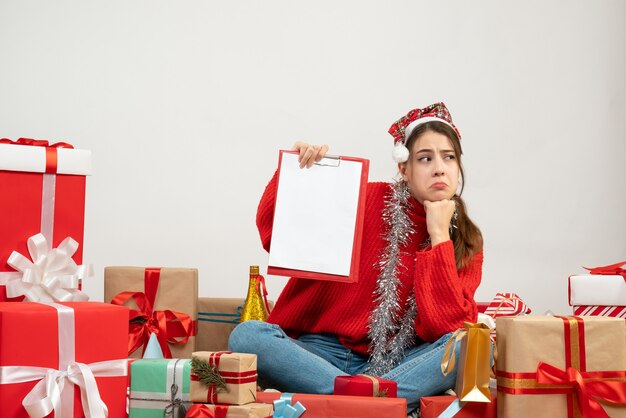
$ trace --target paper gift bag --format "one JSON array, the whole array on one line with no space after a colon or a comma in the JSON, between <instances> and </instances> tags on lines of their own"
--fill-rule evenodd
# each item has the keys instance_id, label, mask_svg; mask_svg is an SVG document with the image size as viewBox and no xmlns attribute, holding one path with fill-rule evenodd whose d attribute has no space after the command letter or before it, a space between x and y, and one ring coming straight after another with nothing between
<instances>
[{"instance_id":1,"label":"paper gift bag","mask_svg":"<svg viewBox=\"0 0 626 418\"><path fill-rule=\"evenodd\" d=\"M496 368L498 392L498 415L509 418L528 417L538 418L603 417L626 417L626 405L619 406L615 403L626 403L626 352L624 324L623 319L603 317L526 316L522 317L505 317L497 319L497 340L498 354Z\"/></svg>"},{"instance_id":2,"label":"paper gift bag","mask_svg":"<svg viewBox=\"0 0 626 418\"><path fill-rule=\"evenodd\" d=\"M41 233L45 239L47 249L59 247L64 240L69 237L77 244L75 251L68 256L77 264L82 263L86 176L91 174L91 152L87 150L78 150L66 143L49 144L48 141L22 138L16 141L0 138L0 230L2 234L0 241L0 301L22 301L23 290L27 290L33 282L32 277L24 281L25 286L21 286L23 274L7 262L14 252L28 256L30 244L26 244L29 238ZM13 281L12 297L7 297L5 285ZM33 302L48 300L29 298ZM71 299L63 298L66 302Z\"/></svg>"},{"instance_id":3,"label":"paper gift bag","mask_svg":"<svg viewBox=\"0 0 626 418\"><path fill-rule=\"evenodd\" d=\"M480 323L475 324L466 322L464 329L457 330L450 339L446 347L442 361L441 368L443 374L447 376L455 367L455 353L457 342L461 339L461 350L459 356L459 362L457 374L455 391L460 400L466 402L490 402L489 385L491 353L490 329L487 325Z\"/></svg>"},{"instance_id":4,"label":"paper gift bag","mask_svg":"<svg viewBox=\"0 0 626 418\"><path fill-rule=\"evenodd\" d=\"M239 405L255 402L256 398L257 378L257 358L256 354L235 353L227 352L194 352L192 356L192 368L190 392L190 401L198 403L207 403Z\"/></svg>"},{"instance_id":5,"label":"paper gift bag","mask_svg":"<svg viewBox=\"0 0 626 418\"><path fill-rule=\"evenodd\" d=\"M186 414L186 418L272 418L273 414L273 405L262 403L250 403L245 405L224 405L202 404L196 404L191 407Z\"/></svg>"},{"instance_id":6,"label":"paper gift bag","mask_svg":"<svg viewBox=\"0 0 626 418\"><path fill-rule=\"evenodd\" d=\"M195 348L198 275L197 269L186 268L106 267L104 275L105 297L106 302L127 306L131 309L129 337L129 355L134 358L140 358L147 345L151 334L155 333L165 358L190 358Z\"/></svg>"}]
</instances>

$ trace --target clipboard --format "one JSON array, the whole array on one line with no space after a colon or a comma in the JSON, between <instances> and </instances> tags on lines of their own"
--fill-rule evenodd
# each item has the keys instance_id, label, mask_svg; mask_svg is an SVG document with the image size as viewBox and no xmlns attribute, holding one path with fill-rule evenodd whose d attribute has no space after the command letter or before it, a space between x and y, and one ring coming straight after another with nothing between
<instances>
[{"instance_id":1,"label":"clipboard","mask_svg":"<svg viewBox=\"0 0 626 418\"><path fill-rule=\"evenodd\" d=\"M299 168L298 152L281 150L279 154L279 164L276 201L267 274L273 275L353 283L357 282L364 220L366 191L370 160L343 156L327 156L307 170Z\"/></svg>"}]
</instances>

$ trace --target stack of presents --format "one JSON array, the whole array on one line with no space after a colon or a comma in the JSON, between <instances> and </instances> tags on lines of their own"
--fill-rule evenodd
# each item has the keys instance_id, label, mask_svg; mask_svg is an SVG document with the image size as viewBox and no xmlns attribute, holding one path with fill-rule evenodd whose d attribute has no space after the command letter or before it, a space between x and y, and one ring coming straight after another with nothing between
<instances>
[{"instance_id":1,"label":"stack of presents","mask_svg":"<svg viewBox=\"0 0 626 418\"><path fill-rule=\"evenodd\" d=\"M293 394L258 390L256 355L226 351L228 334L240 320L241 299L198 298L198 270L180 268L107 267L104 272L104 303L92 302L81 289L82 280L94 275L90 266L82 261L86 177L91 171L91 155L68 144L22 139L15 141L1 139L0 144L0 232L0 417L185 417L220 418L249 417L322 418L372 417L405 418L407 401L396 397L396 383L368 375L337 377L333 395ZM456 394L421 398L421 417L626 417L626 273L618 263L569 278L569 294L574 316L530 315L530 310L516 294L500 293L490 303L480 304L479 324L468 323L455 333L442 362L442 374L457 370Z\"/></svg>"}]
</instances>

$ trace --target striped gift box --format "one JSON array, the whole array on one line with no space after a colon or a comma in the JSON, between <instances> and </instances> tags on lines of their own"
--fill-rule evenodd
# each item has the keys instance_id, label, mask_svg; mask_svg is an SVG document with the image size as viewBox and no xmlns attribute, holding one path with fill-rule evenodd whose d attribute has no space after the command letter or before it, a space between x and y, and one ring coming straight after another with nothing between
<instances>
[{"instance_id":1,"label":"striped gift box","mask_svg":"<svg viewBox=\"0 0 626 418\"><path fill-rule=\"evenodd\" d=\"M531 313L531 309L521 300L517 294L513 293L497 293L494 298L486 309L484 313L494 318L502 316L516 316L522 314L527 314Z\"/></svg>"},{"instance_id":2,"label":"striped gift box","mask_svg":"<svg viewBox=\"0 0 626 418\"><path fill-rule=\"evenodd\" d=\"M576 306L573 306L574 316L601 316L623 318L626 320L626 306L608 306L586 305L580 305Z\"/></svg>"}]
</instances>

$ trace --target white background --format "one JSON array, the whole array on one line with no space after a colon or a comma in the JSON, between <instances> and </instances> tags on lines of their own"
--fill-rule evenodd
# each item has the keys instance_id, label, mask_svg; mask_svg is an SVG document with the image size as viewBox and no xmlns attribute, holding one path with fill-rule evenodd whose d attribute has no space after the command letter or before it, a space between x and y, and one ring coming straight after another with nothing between
<instances>
[{"instance_id":1,"label":"white background","mask_svg":"<svg viewBox=\"0 0 626 418\"><path fill-rule=\"evenodd\" d=\"M537 312L567 313L567 276L587 266L610 264L626 258L625 176L626 126L626 2L621 0L577 1L313 1L60 1L0 0L0 137L28 137L71 142L78 148L93 150L94 175L88 179L84 258L95 266L98 275L84 285L95 301L102 298L104 265L182 266L200 268L200 294L217 297L245 297L249 264L260 264L263 272L269 258L262 250L255 225L256 205L277 164L278 151L299 139L331 145L331 153L370 158L370 180L390 181L397 171L391 159L392 139L386 132L390 124L412 108L444 100L463 136L467 185L464 197L485 238L485 265L477 299L488 300L498 291L515 291ZM286 280L268 276L270 297L276 299Z\"/></svg>"}]
</instances>

